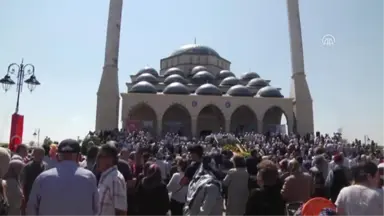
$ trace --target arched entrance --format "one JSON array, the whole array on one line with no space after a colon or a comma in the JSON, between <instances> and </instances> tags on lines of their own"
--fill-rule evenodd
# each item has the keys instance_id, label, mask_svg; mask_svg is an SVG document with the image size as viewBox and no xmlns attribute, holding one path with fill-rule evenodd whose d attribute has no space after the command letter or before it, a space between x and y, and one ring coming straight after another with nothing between
<instances>
[{"instance_id":1,"label":"arched entrance","mask_svg":"<svg viewBox=\"0 0 384 216\"><path fill-rule=\"evenodd\" d=\"M225 119L223 114L221 111L217 106L213 105L209 105L205 107L199 112L197 119L197 135L201 136L205 136L216 132L225 131Z\"/></svg>"},{"instance_id":2,"label":"arched entrance","mask_svg":"<svg viewBox=\"0 0 384 216\"><path fill-rule=\"evenodd\" d=\"M137 130L143 130L151 132L154 137L157 133L156 134L157 126L157 117L156 113L153 108L148 105L149 104L142 103L135 106L129 111L128 118L126 123L126 129L130 131Z\"/></svg>"},{"instance_id":3,"label":"arched entrance","mask_svg":"<svg viewBox=\"0 0 384 216\"><path fill-rule=\"evenodd\" d=\"M257 118L255 113L247 106L243 105L239 107L232 113L231 117L230 130L230 131L237 134L237 133L241 133L253 131L257 131Z\"/></svg>"},{"instance_id":4,"label":"arched entrance","mask_svg":"<svg viewBox=\"0 0 384 216\"><path fill-rule=\"evenodd\" d=\"M286 134L288 131L287 117L283 110L279 107L277 106L273 106L266 111L263 118L263 133L273 132L274 133Z\"/></svg>"},{"instance_id":5,"label":"arched entrance","mask_svg":"<svg viewBox=\"0 0 384 216\"><path fill-rule=\"evenodd\" d=\"M185 136L190 137L191 135L191 117L189 111L183 106L179 104L175 104L171 106L165 111L165 112L162 118L162 134L164 135L169 132L174 133L176 133L182 136Z\"/></svg>"}]
</instances>

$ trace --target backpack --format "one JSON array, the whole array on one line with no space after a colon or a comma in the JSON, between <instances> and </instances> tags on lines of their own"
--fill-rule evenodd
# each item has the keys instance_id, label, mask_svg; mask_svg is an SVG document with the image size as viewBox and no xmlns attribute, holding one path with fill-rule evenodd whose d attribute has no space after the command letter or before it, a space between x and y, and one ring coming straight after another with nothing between
<instances>
[{"instance_id":1,"label":"backpack","mask_svg":"<svg viewBox=\"0 0 384 216\"><path fill-rule=\"evenodd\" d=\"M9 209L9 205L8 200L6 196L6 191L5 187L6 187L5 183L0 178L1 183L0 192L0 215L8 215Z\"/></svg>"}]
</instances>

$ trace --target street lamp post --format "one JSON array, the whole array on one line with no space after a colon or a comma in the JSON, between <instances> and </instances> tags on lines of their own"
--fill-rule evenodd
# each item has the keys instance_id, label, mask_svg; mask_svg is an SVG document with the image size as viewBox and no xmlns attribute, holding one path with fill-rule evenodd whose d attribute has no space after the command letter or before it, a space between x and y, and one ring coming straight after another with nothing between
<instances>
[{"instance_id":1,"label":"street lamp post","mask_svg":"<svg viewBox=\"0 0 384 216\"><path fill-rule=\"evenodd\" d=\"M26 83L28 88L31 93L35 89L37 85L40 85L40 82L36 78L35 73L35 69L34 65L30 64L24 64L23 59L20 64L14 63L10 64L7 71L6 75L0 80L0 82L5 92L7 92L11 87L11 86L16 84L17 96L15 112L12 117L11 133L10 140L10 148L12 151L16 144L20 144L22 139L22 129L23 125L17 125L19 124L23 124L23 117L18 115L19 111L20 101L20 95L22 91L24 83ZM16 76L16 82L12 80L12 76ZM15 137L19 139L19 141L15 141ZM17 129L21 127L21 130Z\"/></svg>"},{"instance_id":2,"label":"street lamp post","mask_svg":"<svg viewBox=\"0 0 384 216\"><path fill-rule=\"evenodd\" d=\"M37 146L40 146L40 142L39 144L40 140L40 127L38 130L37 128L33 134L34 137L38 136L37 137Z\"/></svg>"},{"instance_id":3,"label":"street lamp post","mask_svg":"<svg viewBox=\"0 0 384 216\"><path fill-rule=\"evenodd\" d=\"M25 82L28 86L28 90L29 89L31 93L36 87L38 85L40 85L40 83L36 78L35 73L35 69L34 65L30 64L24 64L22 59L21 64L13 63L8 66L7 74L1 79L0 78L0 83L1 83L4 90L6 92L10 89L12 85L16 84L17 88L17 98L16 105L15 114L18 114L19 110L19 107L20 95L22 91L23 85ZM16 83L12 80L11 76L14 76L12 75L16 76ZM26 75L29 78L25 79Z\"/></svg>"}]
</instances>

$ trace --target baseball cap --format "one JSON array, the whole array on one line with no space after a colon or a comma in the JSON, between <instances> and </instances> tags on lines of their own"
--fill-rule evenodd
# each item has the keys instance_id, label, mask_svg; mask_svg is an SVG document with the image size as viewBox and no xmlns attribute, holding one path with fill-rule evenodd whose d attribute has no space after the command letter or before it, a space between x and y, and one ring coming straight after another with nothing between
<instances>
[{"instance_id":1,"label":"baseball cap","mask_svg":"<svg viewBox=\"0 0 384 216\"><path fill-rule=\"evenodd\" d=\"M61 141L58 146L58 153L80 153L80 149L81 150L79 142L75 140L71 139L66 139L62 141Z\"/></svg>"}]
</instances>

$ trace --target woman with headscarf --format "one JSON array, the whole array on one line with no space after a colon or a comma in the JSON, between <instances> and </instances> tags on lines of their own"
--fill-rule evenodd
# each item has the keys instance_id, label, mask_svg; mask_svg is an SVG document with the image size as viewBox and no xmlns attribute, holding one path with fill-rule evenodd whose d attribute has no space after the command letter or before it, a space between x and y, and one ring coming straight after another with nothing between
<instances>
[{"instance_id":1,"label":"woman with headscarf","mask_svg":"<svg viewBox=\"0 0 384 216\"><path fill-rule=\"evenodd\" d=\"M8 201L6 189L6 181L3 180L6 173L8 172L10 160L11 160L10 150L2 147L0 147L0 184L1 182L0 189L0 215L7 215L8 213L9 206Z\"/></svg>"},{"instance_id":2,"label":"woman with headscarf","mask_svg":"<svg viewBox=\"0 0 384 216\"><path fill-rule=\"evenodd\" d=\"M147 169L144 170L144 176L140 181L137 190L136 194L137 206L137 215L166 215L169 209L170 205L168 191L166 185L162 181L161 171L159 167L155 164L150 164Z\"/></svg>"},{"instance_id":3,"label":"woman with headscarf","mask_svg":"<svg viewBox=\"0 0 384 216\"><path fill-rule=\"evenodd\" d=\"M9 210L8 214L11 215L20 215L21 213L21 208L23 201L24 196L23 198L22 186L20 180L20 176L21 172L25 165L22 161L16 160L12 160L9 164L9 166L8 171L4 177L4 180L6 180L7 188L7 195L9 206Z\"/></svg>"}]
</instances>

